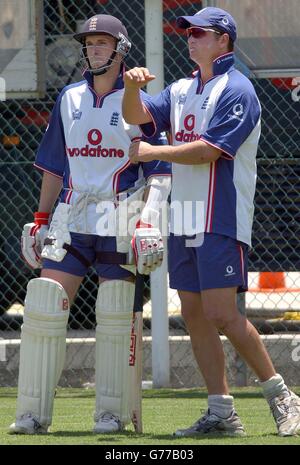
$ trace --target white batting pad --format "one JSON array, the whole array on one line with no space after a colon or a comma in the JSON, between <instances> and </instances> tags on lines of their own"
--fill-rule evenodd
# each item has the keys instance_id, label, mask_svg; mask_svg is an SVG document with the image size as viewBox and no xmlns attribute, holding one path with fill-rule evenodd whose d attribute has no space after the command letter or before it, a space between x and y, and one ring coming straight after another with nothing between
<instances>
[{"instance_id":1,"label":"white batting pad","mask_svg":"<svg viewBox=\"0 0 300 465\"><path fill-rule=\"evenodd\" d=\"M95 420L97 422L102 412L109 412L119 417L122 423L126 424L130 422L130 403L129 357L131 326L135 287L135 283L119 280L104 281L100 286L96 306L97 325L96 332L96 403Z\"/></svg>"},{"instance_id":2,"label":"white batting pad","mask_svg":"<svg viewBox=\"0 0 300 465\"><path fill-rule=\"evenodd\" d=\"M27 413L33 414L38 420L40 424L46 427L51 424L55 389L59 379L64 364L66 344L66 329L69 313L69 299L63 287L57 282L51 279L43 278L36 278L28 282L24 313L24 322L22 328L17 407L17 419Z\"/></svg>"}]
</instances>

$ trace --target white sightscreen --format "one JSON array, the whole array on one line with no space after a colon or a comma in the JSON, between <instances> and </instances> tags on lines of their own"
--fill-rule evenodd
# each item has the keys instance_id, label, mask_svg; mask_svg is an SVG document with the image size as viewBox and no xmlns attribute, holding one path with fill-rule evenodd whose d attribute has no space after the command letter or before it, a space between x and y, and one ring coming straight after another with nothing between
<instances>
[{"instance_id":1,"label":"white sightscreen","mask_svg":"<svg viewBox=\"0 0 300 465\"><path fill-rule=\"evenodd\" d=\"M43 53L42 3L41 0L0 0L0 77L5 80L6 91L8 96L37 95L43 91L43 83L42 74L44 66Z\"/></svg>"},{"instance_id":2,"label":"white sightscreen","mask_svg":"<svg viewBox=\"0 0 300 465\"><path fill-rule=\"evenodd\" d=\"M280 76L290 76L295 75L295 72L300 70L300 0L208 0L203 4L209 6L216 6L224 9L230 12L236 20L238 27L238 38L236 50L237 55L243 62L248 67L258 76L270 76L275 75Z\"/></svg>"}]
</instances>

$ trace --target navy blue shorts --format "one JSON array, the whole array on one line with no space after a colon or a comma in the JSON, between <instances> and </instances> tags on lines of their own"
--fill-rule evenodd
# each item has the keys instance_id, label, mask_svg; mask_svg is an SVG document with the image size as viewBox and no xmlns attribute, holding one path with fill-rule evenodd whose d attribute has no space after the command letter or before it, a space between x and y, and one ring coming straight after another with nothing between
<instances>
[{"instance_id":1,"label":"navy blue shorts","mask_svg":"<svg viewBox=\"0 0 300 465\"><path fill-rule=\"evenodd\" d=\"M186 242L194 238L186 236L177 236L171 233L169 238L168 253L170 287L179 290L195 292L210 289L238 287L237 292L244 292L248 290L248 245L226 236L210 233L205 233L201 236L203 241L202 245L195 244L195 246L188 247Z\"/></svg>"},{"instance_id":2,"label":"navy blue shorts","mask_svg":"<svg viewBox=\"0 0 300 465\"><path fill-rule=\"evenodd\" d=\"M134 275L118 265L104 265L96 261L96 252L116 252L116 237L102 237L95 235L81 234L75 233L71 233L71 245L82 255L87 259L96 270L99 276L109 279L123 279ZM88 266L84 266L78 259L74 257L71 253L67 252L64 258L61 262L56 262L52 260L46 259L43 260L43 269L50 269L57 270L72 274L77 276L84 277L88 270Z\"/></svg>"}]
</instances>

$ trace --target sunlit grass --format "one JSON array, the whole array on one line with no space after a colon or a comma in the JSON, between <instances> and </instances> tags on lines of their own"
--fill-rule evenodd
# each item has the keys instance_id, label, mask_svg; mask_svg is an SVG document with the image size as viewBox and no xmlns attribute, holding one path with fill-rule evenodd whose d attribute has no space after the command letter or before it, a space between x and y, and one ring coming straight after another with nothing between
<instances>
[{"instance_id":1,"label":"sunlit grass","mask_svg":"<svg viewBox=\"0 0 300 465\"><path fill-rule=\"evenodd\" d=\"M11 435L7 433L9 424L13 422L16 405L16 389L10 388L0 388L0 397L1 414L0 421L0 444L5 445L105 445L165 445L242 444L300 444L300 437L281 438L277 436L275 425L267 404L263 398L259 389L253 388L236 389L231 392L235 397L235 407L242 420L247 434L246 438L175 438L171 435L176 429L190 426L203 413L207 406L207 395L205 391L193 389L186 390L164 389L143 391L143 415L144 433L140 435L134 432L132 425L128 426L126 431L118 434L108 435L96 435L92 432L95 397L94 389L58 389L55 401L53 421L51 432L47 435L26 436L22 435Z\"/></svg>"}]
</instances>

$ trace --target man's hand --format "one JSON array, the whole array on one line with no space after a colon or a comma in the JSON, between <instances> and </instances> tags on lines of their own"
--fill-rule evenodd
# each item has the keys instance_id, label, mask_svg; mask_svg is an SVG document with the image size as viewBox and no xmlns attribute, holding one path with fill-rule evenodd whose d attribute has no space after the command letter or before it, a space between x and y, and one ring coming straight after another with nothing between
<instances>
[{"instance_id":1,"label":"man's hand","mask_svg":"<svg viewBox=\"0 0 300 465\"><path fill-rule=\"evenodd\" d=\"M147 162L157 159L155 155L158 146L152 146L151 144L144 142L136 141L138 142L135 142L131 143L129 150L129 156L130 160L132 163Z\"/></svg>"},{"instance_id":2,"label":"man's hand","mask_svg":"<svg viewBox=\"0 0 300 465\"><path fill-rule=\"evenodd\" d=\"M144 106L141 99L140 93L140 89L153 80L155 76L150 74L149 69L136 67L131 69L124 74L124 93L122 103L122 111L125 121L130 124L137 125L152 123L152 118L150 114Z\"/></svg>"},{"instance_id":3,"label":"man's hand","mask_svg":"<svg viewBox=\"0 0 300 465\"><path fill-rule=\"evenodd\" d=\"M22 254L25 260L30 267L34 269L41 268L41 253L44 246L44 241L47 236L48 232L48 225L49 213L44 213L38 212L34 214L34 222L25 224L23 228L21 240L21 248Z\"/></svg>"},{"instance_id":4,"label":"man's hand","mask_svg":"<svg viewBox=\"0 0 300 465\"><path fill-rule=\"evenodd\" d=\"M155 75L150 74L149 70L146 68L139 67L135 67L125 72L124 77L124 84L127 89L134 88L134 89L141 88L143 87L156 78Z\"/></svg>"}]
</instances>

